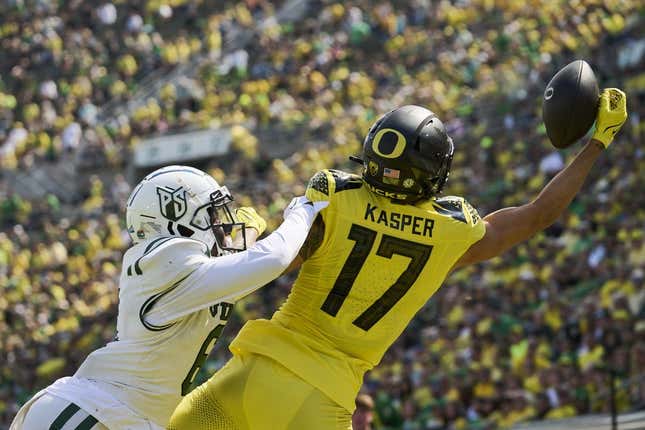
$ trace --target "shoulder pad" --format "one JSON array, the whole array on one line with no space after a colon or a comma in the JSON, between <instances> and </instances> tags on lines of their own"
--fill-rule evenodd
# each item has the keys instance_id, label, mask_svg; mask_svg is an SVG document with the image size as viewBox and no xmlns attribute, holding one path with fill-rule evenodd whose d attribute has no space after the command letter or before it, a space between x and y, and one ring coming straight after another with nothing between
<instances>
[{"instance_id":1,"label":"shoulder pad","mask_svg":"<svg viewBox=\"0 0 645 430\"><path fill-rule=\"evenodd\" d=\"M310 179L307 191L307 197L312 201L324 199L322 196L315 194L320 193L328 199L332 194L347 190L359 188L364 184L360 176L333 169L326 169L318 172Z\"/></svg>"},{"instance_id":2,"label":"shoulder pad","mask_svg":"<svg viewBox=\"0 0 645 430\"><path fill-rule=\"evenodd\" d=\"M456 220L471 225L477 224L480 218L476 210L463 198L454 196L447 196L436 199L432 202L432 206L439 214L447 215Z\"/></svg>"},{"instance_id":3,"label":"shoulder pad","mask_svg":"<svg viewBox=\"0 0 645 430\"><path fill-rule=\"evenodd\" d=\"M127 269L128 276L135 275L142 275L147 266L156 266L160 267L175 264L180 265L185 263L187 259L196 256L205 256L210 257L210 253L206 244L198 240L182 237L169 236L155 239L147 243L143 249L143 254L131 265Z\"/></svg>"},{"instance_id":4,"label":"shoulder pad","mask_svg":"<svg viewBox=\"0 0 645 430\"><path fill-rule=\"evenodd\" d=\"M329 170L321 170L316 173L310 180L308 184L307 190L307 194L309 194L310 190L315 191L322 194L326 196L330 196L330 181L333 181L333 178L330 178Z\"/></svg>"},{"instance_id":5,"label":"shoulder pad","mask_svg":"<svg viewBox=\"0 0 645 430\"><path fill-rule=\"evenodd\" d=\"M357 175L345 172L339 170L330 169L328 170L334 178L335 186L334 192L339 192L347 190L360 188L363 184L362 178Z\"/></svg>"}]
</instances>

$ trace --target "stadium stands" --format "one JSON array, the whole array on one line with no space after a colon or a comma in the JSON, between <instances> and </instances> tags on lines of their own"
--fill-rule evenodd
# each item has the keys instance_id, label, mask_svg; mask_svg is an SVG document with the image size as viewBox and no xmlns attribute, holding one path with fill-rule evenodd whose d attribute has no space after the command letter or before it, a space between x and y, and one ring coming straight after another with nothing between
<instances>
[{"instance_id":1,"label":"stadium stands","mask_svg":"<svg viewBox=\"0 0 645 430\"><path fill-rule=\"evenodd\" d=\"M114 337L119 263L128 243L123 224L123 207L131 186L126 180L132 149L145 137L171 131L209 127L231 127L235 160L225 166L202 160L214 176L232 189L241 205L253 205L275 228L283 207L315 171L324 167L352 168L346 157L359 151L361 139L376 115L404 102L426 105L443 118L456 144L456 156L446 193L466 196L481 214L526 201L567 161L576 149L553 153L539 118L540 93L555 69L575 58L585 58L596 68L602 86L620 86L627 91L630 119L565 217L549 230L498 259L455 273L365 380L363 391L373 396L377 429L496 428L536 419L555 419L609 411L607 391L609 369L615 373L618 411L645 409L645 384L637 383L645 373L645 207L641 191L645 187L643 138L645 131L645 48L642 3L632 0L530 1L306 1L303 20L281 21L279 14L286 2L258 0L215 2L192 0L130 2L125 1L6 2L0 8L0 287L0 428L7 425L19 407L30 395L59 376L72 373L88 352ZM213 372L229 357L225 346L246 319L270 315L287 295L292 279L286 275L242 302L205 370ZM15 177L37 171L55 181L88 183L76 194L57 195L57 186L37 198L26 197ZM259 138L266 133L300 139L298 151L284 159L271 159L268 147L280 141ZM146 94L141 104L132 102L135 94ZM47 173L71 168L72 174ZM145 84L155 91L139 92Z\"/></svg>"}]
</instances>

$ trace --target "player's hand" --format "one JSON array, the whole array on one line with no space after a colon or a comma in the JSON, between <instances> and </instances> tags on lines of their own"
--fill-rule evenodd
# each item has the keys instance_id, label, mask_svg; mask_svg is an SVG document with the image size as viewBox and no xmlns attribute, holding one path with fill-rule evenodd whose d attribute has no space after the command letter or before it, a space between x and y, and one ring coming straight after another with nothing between
<instances>
[{"instance_id":1,"label":"player's hand","mask_svg":"<svg viewBox=\"0 0 645 430\"><path fill-rule=\"evenodd\" d=\"M250 207L241 207L236 210L236 216L239 221L244 223L246 228L254 228L257 232L259 236L264 232L267 226L266 221L256 212L254 208Z\"/></svg>"},{"instance_id":2,"label":"player's hand","mask_svg":"<svg viewBox=\"0 0 645 430\"><path fill-rule=\"evenodd\" d=\"M603 90L600 96L600 100L598 112L596 120L596 127L592 138L602 143L606 149L609 146L627 118L626 98L626 94L618 88L609 88Z\"/></svg>"},{"instance_id":3,"label":"player's hand","mask_svg":"<svg viewBox=\"0 0 645 430\"><path fill-rule=\"evenodd\" d=\"M285 209L283 215L285 219L287 218L292 211L298 208L306 205L312 207L316 213L323 209L329 205L329 201L318 201L314 202L310 201L307 197L303 196L299 196L292 199L290 203Z\"/></svg>"}]
</instances>

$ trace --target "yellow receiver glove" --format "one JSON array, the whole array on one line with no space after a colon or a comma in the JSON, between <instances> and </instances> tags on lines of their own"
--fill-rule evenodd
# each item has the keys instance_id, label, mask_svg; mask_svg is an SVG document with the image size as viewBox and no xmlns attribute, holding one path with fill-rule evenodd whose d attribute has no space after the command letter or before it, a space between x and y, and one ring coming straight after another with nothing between
<instances>
[{"instance_id":1,"label":"yellow receiver glove","mask_svg":"<svg viewBox=\"0 0 645 430\"><path fill-rule=\"evenodd\" d=\"M600 96L600 101L596 121L596 127L592 138L601 142L606 149L609 146L617 133L625 122L627 117L626 98L626 94L618 88L609 88L603 90Z\"/></svg>"},{"instance_id":2,"label":"yellow receiver glove","mask_svg":"<svg viewBox=\"0 0 645 430\"><path fill-rule=\"evenodd\" d=\"M253 228L257 231L259 236L264 232L267 226L266 221L256 212L254 208L250 207L241 207L236 210L236 215L239 221L245 223L245 228Z\"/></svg>"}]
</instances>

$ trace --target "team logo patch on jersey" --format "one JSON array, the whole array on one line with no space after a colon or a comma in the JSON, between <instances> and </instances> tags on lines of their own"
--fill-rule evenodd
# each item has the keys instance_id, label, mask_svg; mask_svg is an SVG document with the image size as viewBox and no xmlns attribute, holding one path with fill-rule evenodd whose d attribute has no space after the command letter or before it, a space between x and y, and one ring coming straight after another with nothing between
<instances>
[{"instance_id":1,"label":"team logo patch on jersey","mask_svg":"<svg viewBox=\"0 0 645 430\"><path fill-rule=\"evenodd\" d=\"M467 223L463 210L462 202L459 200L446 198L437 199L433 205L434 209L440 214L447 215L456 220L465 223Z\"/></svg>"},{"instance_id":2,"label":"team logo patch on jersey","mask_svg":"<svg viewBox=\"0 0 645 430\"><path fill-rule=\"evenodd\" d=\"M181 187L174 189L166 187L157 187L157 193L159 197L160 209L162 215L170 221L176 221L184 215L187 209L186 196L186 191Z\"/></svg>"}]
</instances>

